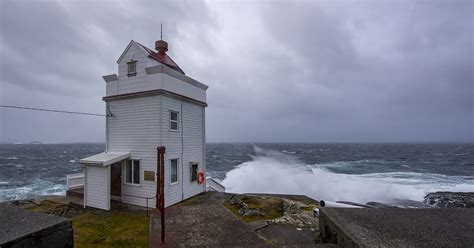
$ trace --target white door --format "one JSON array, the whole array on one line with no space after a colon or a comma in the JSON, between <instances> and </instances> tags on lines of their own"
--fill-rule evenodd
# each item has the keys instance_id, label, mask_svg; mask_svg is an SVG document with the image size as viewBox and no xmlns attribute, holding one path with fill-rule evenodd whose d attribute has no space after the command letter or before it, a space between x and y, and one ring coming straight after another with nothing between
<instances>
[{"instance_id":1,"label":"white door","mask_svg":"<svg viewBox=\"0 0 474 248\"><path fill-rule=\"evenodd\" d=\"M103 167L101 166L95 166L87 165L85 168L85 194L84 198L86 206L97 208L105 210L110 210L110 166Z\"/></svg>"}]
</instances>

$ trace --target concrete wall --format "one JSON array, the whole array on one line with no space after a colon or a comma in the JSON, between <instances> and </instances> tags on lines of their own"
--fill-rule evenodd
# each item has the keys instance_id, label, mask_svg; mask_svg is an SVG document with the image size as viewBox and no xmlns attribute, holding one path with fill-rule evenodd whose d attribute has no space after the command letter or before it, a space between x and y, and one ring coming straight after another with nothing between
<instances>
[{"instance_id":1,"label":"concrete wall","mask_svg":"<svg viewBox=\"0 0 474 248\"><path fill-rule=\"evenodd\" d=\"M26 210L14 205L6 204L0 204L0 247L5 248L14 248L33 247L31 248L49 247L53 248L58 247L73 247L73 233L71 221L65 218Z\"/></svg>"},{"instance_id":2,"label":"concrete wall","mask_svg":"<svg viewBox=\"0 0 474 248\"><path fill-rule=\"evenodd\" d=\"M6 244L0 244L0 247L5 248L41 248L45 247L54 248L59 248L74 247L73 232L72 226L70 222L65 222L60 224L47 228L20 238L20 239L10 242Z\"/></svg>"}]
</instances>

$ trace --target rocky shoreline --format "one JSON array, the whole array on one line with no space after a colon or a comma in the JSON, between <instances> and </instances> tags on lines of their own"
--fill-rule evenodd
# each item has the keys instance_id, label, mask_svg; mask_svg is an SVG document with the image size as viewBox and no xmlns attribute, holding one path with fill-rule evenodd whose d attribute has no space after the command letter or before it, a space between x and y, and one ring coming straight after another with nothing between
<instances>
[{"instance_id":1,"label":"rocky shoreline","mask_svg":"<svg viewBox=\"0 0 474 248\"><path fill-rule=\"evenodd\" d=\"M337 203L347 204L367 208L474 208L474 192L446 192L441 191L437 192L432 192L425 195L423 201L418 201L402 199L396 199L391 203L383 203L374 201L363 204L353 202L345 201L337 201Z\"/></svg>"},{"instance_id":2,"label":"rocky shoreline","mask_svg":"<svg viewBox=\"0 0 474 248\"><path fill-rule=\"evenodd\" d=\"M474 208L474 192L433 192L426 195L423 202L428 205L432 207L439 208Z\"/></svg>"}]
</instances>

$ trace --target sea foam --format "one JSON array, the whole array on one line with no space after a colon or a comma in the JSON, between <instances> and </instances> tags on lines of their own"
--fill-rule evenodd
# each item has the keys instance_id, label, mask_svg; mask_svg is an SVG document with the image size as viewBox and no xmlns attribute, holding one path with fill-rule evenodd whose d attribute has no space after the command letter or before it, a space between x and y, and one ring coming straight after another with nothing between
<instances>
[{"instance_id":1,"label":"sea foam","mask_svg":"<svg viewBox=\"0 0 474 248\"><path fill-rule=\"evenodd\" d=\"M373 173L361 174L348 174L336 173L330 170L332 164L316 165L306 165L290 155L268 150L255 148L256 156L251 155L252 160L241 164L227 173L223 183L227 192L244 193L270 193L307 195L318 200L338 201L342 200L362 203L373 201L391 203L398 199L421 201L427 193L437 191L452 191L461 192L474 191L474 177L448 176L439 174L406 172Z\"/></svg>"}]
</instances>

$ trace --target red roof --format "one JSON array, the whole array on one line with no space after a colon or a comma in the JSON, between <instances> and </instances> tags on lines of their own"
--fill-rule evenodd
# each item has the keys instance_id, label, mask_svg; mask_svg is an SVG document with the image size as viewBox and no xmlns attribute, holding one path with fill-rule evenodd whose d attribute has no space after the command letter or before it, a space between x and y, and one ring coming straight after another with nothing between
<instances>
[{"instance_id":1,"label":"red roof","mask_svg":"<svg viewBox=\"0 0 474 248\"><path fill-rule=\"evenodd\" d=\"M148 53L150 58L152 58L165 65L183 74L185 74L183 70L164 52L156 52L148 48L137 42L135 42L139 45Z\"/></svg>"}]
</instances>

